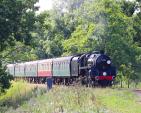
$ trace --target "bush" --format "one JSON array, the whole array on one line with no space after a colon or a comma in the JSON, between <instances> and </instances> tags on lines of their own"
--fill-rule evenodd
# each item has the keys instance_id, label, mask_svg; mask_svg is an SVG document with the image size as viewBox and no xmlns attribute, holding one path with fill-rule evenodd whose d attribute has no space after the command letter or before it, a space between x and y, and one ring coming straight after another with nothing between
<instances>
[{"instance_id":1,"label":"bush","mask_svg":"<svg viewBox=\"0 0 141 113\"><path fill-rule=\"evenodd\" d=\"M4 92L6 88L7 90L10 86L11 85L10 82L13 78L12 75L11 75L7 72L6 71L6 66L4 67L3 68L2 63L0 60L0 92Z\"/></svg>"}]
</instances>

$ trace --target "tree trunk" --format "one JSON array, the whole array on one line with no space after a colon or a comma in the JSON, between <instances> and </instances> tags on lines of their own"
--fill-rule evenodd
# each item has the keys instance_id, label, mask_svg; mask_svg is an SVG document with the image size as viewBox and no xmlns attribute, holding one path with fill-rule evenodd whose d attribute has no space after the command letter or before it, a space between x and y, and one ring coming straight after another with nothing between
<instances>
[{"instance_id":1,"label":"tree trunk","mask_svg":"<svg viewBox=\"0 0 141 113\"><path fill-rule=\"evenodd\" d=\"M129 83L129 78L127 84L128 82L128 89L130 84Z\"/></svg>"},{"instance_id":2,"label":"tree trunk","mask_svg":"<svg viewBox=\"0 0 141 113\"><path fill-rule=\"evenodd\" d=\"M120 84L121 82L121 89L123 87L122 82L122 78Z\"/></svg>"}]
</instances>

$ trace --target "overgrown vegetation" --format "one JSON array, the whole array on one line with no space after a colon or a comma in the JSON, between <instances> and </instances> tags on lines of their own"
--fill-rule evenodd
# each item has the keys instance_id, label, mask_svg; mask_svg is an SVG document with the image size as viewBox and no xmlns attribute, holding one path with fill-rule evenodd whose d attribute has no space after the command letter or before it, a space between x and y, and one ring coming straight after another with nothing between
<instances>
[{"instance_id":1,"label":"overgrown vegetation","mask_svg":"<svg viewBox=\"0 0 141 113\"><path fill-rule=\"evenodd\" d=\"M23 42L22 43L27 45L31 45L32 39L31 33L35 27L34 28L35 19L36 21L35 13L36 7L35 9L34 4L38 1L36 0L1 0L0 3L0 43L0 88L3 92L6 88L9 88L10 84L11 76L8 75L5 71L5 66L9 60L10 58L10 61L14 62L13 56L14 57L17 55L13 52L16 51L18 51L19 48L21 50L17 45L16 46L17 41ZM30 50L26 50L23 48L22 47L22 51L28 51ZM23 56L22 58L24 58ZM18 59L17 60L18 62Z\"/></svg>"},{"instance_id":2,"label":"overgrown vegetation","mask_svg":"<svg viewBox=\"0 0 141 113\"><path fill-rule=\"evenodd\" d=\"M1 94L1 93L5 92L5 89L8 89L10 86L11 85L10 80L14 79L13 78L13 76L6 72L6 67L2 66L2 62L0 62L0 96Z\"/></svg>"},{"instance_id":3,"label":"overgrown vegetation","mask_svg":"<svg viewBox=\"0 0 141 113\"><path fill-rule=\"evenodd\" d=\"M30 99L31 97L35 97L40 94L43 94L45 88L44 87L40 87L40 90L37 85L27 83L23 81L20 81L16 82L12 81L12 87L11 85L10 89L6 90L6 92L1 94L0 97L0 113L4 112L10 107L14 108L14 109L18 107L26 101Z\"/></svg>"},{"instance_id":4,"label":"overgrown vegetation","mask_svg":"<svg viewBox=\"0 0 141 113\"><path fill-rule=\"evenodd\" d=\"M91 88L79 87L77 86L73 87L55 86L53 89L46 93L42 95L41 96L39 92L37 96L38 97L33 97L28 101L27 101L20 106L16 109L10 108L7 110L7 113L12 113L10 112L19 113L24 112L43 113L77 113L75 112L80 113L141 113L141 111L140 104L135 96L135 94L129 90L118 89L102 88Z\"/></svg>"}]
</instances>

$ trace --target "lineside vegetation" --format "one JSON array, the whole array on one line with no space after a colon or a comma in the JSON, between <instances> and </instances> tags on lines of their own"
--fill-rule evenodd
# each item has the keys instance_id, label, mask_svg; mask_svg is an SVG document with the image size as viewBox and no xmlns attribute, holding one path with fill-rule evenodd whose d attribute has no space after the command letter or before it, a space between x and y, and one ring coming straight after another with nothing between
<instances>
[{"instance_id":1,"label":"lineside vegetation","mask_svg":"<svg viewBox=\"0 0 141 113\"><path fill-rule=\"evenodd\" d=\"M52 90L45 92L39 88L38 90L29 90L33 88L33 87L28 84L28 88L26 83L14 83L13 87L10 90L13 99L20 99L16 95L16 98L13 94L15 91L18 92L18 88L17 87L23 88L24 89L20 91L21 93L20 98L28 98L27 97L27 95L31 95L31 91L32 92L32 96L30 96L30 99L28 99L20 104L19 106L6 108L8 107L2 107L4 112L9 113L13 112L15 113L24 112L43 113L77 113L75 112L84 113L141 113L141 111L139 99L132 90L127 89L97 88L87 88L79 86L72 86L68 87L64 86L54 86ZM30 93L25 94L25 86ZM4 96L8 98L8 94ZM18 93L14 94L17 95L17 94Z\"/></svg>"}]
</instances>

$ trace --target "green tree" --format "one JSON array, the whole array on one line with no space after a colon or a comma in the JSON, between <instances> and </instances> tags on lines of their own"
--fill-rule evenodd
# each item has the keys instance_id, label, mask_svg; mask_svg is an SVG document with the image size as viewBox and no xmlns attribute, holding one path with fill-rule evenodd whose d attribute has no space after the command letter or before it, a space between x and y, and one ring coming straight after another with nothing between
<instances>
[{"instance_id":1,"label":"green tree","mask_svg":"<svg viewBox=\"0 0 141 113\"><path fill-rule=\"evenodd\" d=\"M0 83L2 87L3 92L4 90L4 89L9 87L10 82L11 78L5 71L5 69L3 65L5 63L1 62L4 61L3 54L3 52L6 52L6 49L11 47L14 48L13 46L14 46L16 41L20 41L26 44L31 44L32 38L31 32L33 31L34 27L35 19L36 21L35 15L35 11L37 8L33 5L38 1L36 0L1 0L0 3L0 40L0 65Z\"/></svg>"},{"instance_id":2,"label":"green tree","mask_svg":"<svg viewBox=\"0 0 141 113\"><path fill-rule=\"evenodd\" d=\"M7 47L7 49L3 52L2 53L3 61L10 63L21 62L30 61L35 60L39 57L37 57L35 49L28 45L26 45L21 42L16 41L15 44L15 46L11 47Z\"/></svg>"},{"instance_id":3,"label":"green tree","mask_svg":"<svg viewBox=\"0 0 141 113\"><path fill-rule=\"evenodd\" d=\"M128 88L130 87L130 83L133 78L135 75L135 73L133 69L132 68L132 64L129 63L126 67L126 65L121 65L120 69L122 70L124 76L126 77Z\"/></svg>"},{"instance_id":4,"label":"green tree","mask_svg":"<svg viewBox=\"0 0 141 113\"><path fill-rule=\"evenodd\" d=\"M72 34L70 38L69 39L64 41L64 44L63 42L65 52L64 55L69 55L79 53L88 52L93 50L94 47L95 49L96 42L93 41L93 34L94 28L95 30L94 24L89 24L91 25L87 25L85 28L83 25L79 25L76 29Z\"/></svg>"},{"instance_id":5,"label":"green tree","mask_svg":"<svg viewBox=\"0 0 141 113\"><path fill-rule=\"evenodd\" d=\"M4 92L6 88L7 90L9 88L11 84L10 85L10 80L14 79L13 78L11 75L6 72L6 67L3 67L3 65L1 61L0 64L0 92Z\"/></svg>"},{"instance_id":6,"label":"green tree","mask_svg":"<svg viewBox=\"0 0 141 113\"><path fill-rule=\"evenodd\" d=\"M70 20L68 15L64 15L60 18L56 16L54 9L53 11L48 11L44 12L37 16L38 20L35 25L36 25L37 28L35 33L34 34L36 40L35 40L37 48L38 49L37 54L39 57L40 58L47 58L61 56L63 52L63 49L62 42L70 36L74 26L68 22L70 21Z\"/></svg>"},{"instance_id":7,"label":"green tree","mask_svg":"<svg viewBox=\"0 0 141 113\"><path fill-rule=\"evenodd\" d=\"M133 27L136 32L137 33L133 36L135 37L133 38L136 43L138 43L138 44L141 48L141 37L140 39L141 35L140 31L141 29L141 11L140 13L141 7L141 1L140 0L132 1L125 1L123 0L122 9L124 13L128 16L133 18Z\"/></svg>"}]
</instances>

